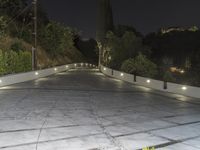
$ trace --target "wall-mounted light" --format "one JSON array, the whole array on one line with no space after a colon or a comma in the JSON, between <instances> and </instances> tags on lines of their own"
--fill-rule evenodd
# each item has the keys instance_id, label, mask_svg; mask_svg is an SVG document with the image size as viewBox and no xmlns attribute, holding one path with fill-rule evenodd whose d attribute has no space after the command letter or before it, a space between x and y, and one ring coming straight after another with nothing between
<instances>
[{"instance_id":1,"label":"wall-mounted light","mask_svg":"<svg viewBox=\"0 0 200 150\"><path fill-rule=\"evenodd\" d=\"M106 71L106 68L102 69L105 71Z\"/></svg>"},{"instance_id":2,"label":"wall-mounted light","mask_svg":"<svg viewBox=\"0 0 200 150\"><path fill-rule=\"evenodd\" d=\"M187 88L188 87L184 86L183 85L182 90L186 91L184 90L187 90Z\"/></svg>"},{"instance_id":3,"label":"wall-mounted light","mask_svg":"<svg viewBox=\"0 0 200 150\"><path fill-rule=\"evenodd\" d=\"M125 74L121 73L120 76L123 77L124 75Z\"/></svg>"},{"instance_id":4,"label":"wall-mounted light","mask_svg":"<svg viewBox=\"0 0 200 150\"><path fill-rule=\"evenodd\" d=\"M151 83L151 79L150 81L149 79L145 82L150 83Z\"/></svg>"},{"instance_id":5,"label":"wall-mounted light","mask_svg":"<svg viewBox=\"0 0 200 150\"><path fill-rule=\"evenodd\" d=\"M54 68L54 71L57 71L57 68Z\"/></svg>"},{"instance_id":6,"label":"wall-mounted light","mask_svg":"<svg viewBox=\"0 0 200 150\"><path fill-rule=\"evenodd\" d=\"M38 76L40 74L37 72L35 72L35 75Z\"/></svg>"}]
</instances>

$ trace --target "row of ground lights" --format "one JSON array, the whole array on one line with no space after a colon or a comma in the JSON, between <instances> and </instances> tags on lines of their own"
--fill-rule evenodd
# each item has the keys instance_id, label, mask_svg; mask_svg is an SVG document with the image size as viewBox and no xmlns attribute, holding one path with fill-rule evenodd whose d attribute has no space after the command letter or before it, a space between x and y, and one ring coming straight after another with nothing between
<instances>
[{"instance_id":1,"label":"row of ground lights","mask_svg":"<svg viewBox=\"0 0 200 150\"><path fill-rule=\"evenodd\" d=\"M181 89L185 91L186 89L187 91L187 87L185 86L184 85ZM149 84L151 83L151 80L149 79L145 81Z\"/></svg>"},{"instance_id":2,"label":"row of ground lights","mask_svg":"<svg viewBox=\"0 0 200 150\"><path fill-rule=\"evenodd\" d=\"M86 63L85 65L88 66L93 67L97 67L95 65L89 64ZM38 76L40 74L37 72L35 72L35 76ZM59 69L55 68L54 67L54 71L57 71ZM0 84L4 83L2 82L4 81L0 80ZM85 63L81 63L81 66L84 66L84 64ZM66 68L69 68L68 64L67 66L66 64ZM77 64L74 64L75 67L77 67Z\"/></svg>"},{"instance_id":3,"label":"row of ground lights","mask_svg":"<svg viewBox=\"0 0 200 150\"><path fill-rule=\"evenodd\" d=\"M85 66L96 67L95 65L89 64L85 64ZM77 64L74 64L74 67L77 67ZM82 64L81 62L81 66L84 66L83 62ZM69 68L68 64L67 66L66 64L66 68ZM57 71L57 68L54 68L55 71Z\"/></svg>"},{"instance_id":4,"label":"row of ground lights","mask_svg":"<svg viewBox=\"0 0 200 150\"><path fill-rule=\"evenodd\" d=\"M147 78L146 83L150 84L152 82L150 81L152 80L148 79ZM181 89L185 91L186 89L187 91L187 87L185 86L184 85ZM123 77L124 77L124 73L120 73L120 76ZM106 71L108 69L105 68L102 70Z\"/></svg>"}]
</instances>

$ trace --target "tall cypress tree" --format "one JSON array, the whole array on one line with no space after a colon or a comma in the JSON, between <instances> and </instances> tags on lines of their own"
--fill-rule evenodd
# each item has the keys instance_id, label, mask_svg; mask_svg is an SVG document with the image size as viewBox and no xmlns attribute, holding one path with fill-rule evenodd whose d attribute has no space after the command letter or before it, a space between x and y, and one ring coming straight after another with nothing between
<instances>
[{"instance_id":1,"label":"tall cypress tree","mask_svg":"<svg viewBox=\"0 0 200 150\"><path fill-rule=\"evenodd\" d=\"M112 8L110 2L110 0L98 0L98 11L97 28L96 39L98 43L99 49L99 64L102 62L100 62L102 55L103 51L103 47L107 32L110 31L112 31L114 27L113 20Z\"/></svg>"}]
</instances>

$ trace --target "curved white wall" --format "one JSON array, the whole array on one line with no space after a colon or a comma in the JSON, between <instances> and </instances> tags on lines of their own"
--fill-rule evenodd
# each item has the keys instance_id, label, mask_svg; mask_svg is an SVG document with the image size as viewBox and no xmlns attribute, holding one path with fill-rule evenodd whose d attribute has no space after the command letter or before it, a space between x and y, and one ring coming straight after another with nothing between
<instances>
[{"instance_id":1,"label":"curved white wall","mask_svg":"<svg viewBox=\"0 0 200 150\"><path fill-rule=\"evenodd\" d=\"M115 78L131 83L138 85L140 85L154 89L167 92L179 94L196 98L200 98L200 88L198 87L187 86L173 83L167 83L168 87L167 89L164 89L164 85L163 81L156 80L142 77L138 76L137 77L137 82L134 82L134 76L130 74L124 73L119 71L113 70L109 68L102 66L101 67L101 72L106 75L111 77ZM148 82L149 81L151 82Z\"/></svg>"},{"instance_id":2,"label":"curved white wall","mask_svg":"<svg viewBox=\"0 0 200 150\"><path fill-rule=\"evenodd\" d=\"M86 66L87 62L86 64L82 64L82 65L79 63L76 64L70 64L56 67L40 70L34 71L23 73L16 74L12 75L8 75L6 76L0 77L0 87L6 86L14 84L28 81L33 80L40 78L49 76L57 73L66 71L70 69L72 69L78 67L93 67L88 65Z\"/></svg>"}]
</instances>

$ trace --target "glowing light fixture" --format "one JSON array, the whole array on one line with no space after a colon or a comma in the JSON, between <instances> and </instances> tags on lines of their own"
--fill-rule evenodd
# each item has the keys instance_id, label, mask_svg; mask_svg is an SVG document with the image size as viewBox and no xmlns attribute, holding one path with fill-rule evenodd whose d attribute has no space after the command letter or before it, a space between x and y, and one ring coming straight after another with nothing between
<instances>
[{"instance_id":1,"label":"glowing light fixture","mask_svg":"<svg viewBox=\"0 0 200 150\"><path fill-rule=\"evenodd\" d=\"M121 73L120 76L123 77L124 75L125 74Z\"/></svg>"},{"instance_id":2,"label":"glowing light fixture","mask_svg":"<svg viewBox=\"0 0 200 150\"><path fill-rule=\"evenodd\" d=\"M183 85L182 90L186 91L184 90L187 90L187 88L188 87L184 86Z\"/></svg>"},{"instance_id":3,"label":"glowing light fixture","mask_svg":"<svg viewBox=\"0 0 200 150\"><path fill-rule=\"evenodd\" d=\"M57 68L54 68L54 71L57 71Z\"/></svg>"},{"instance_id":4,"label":"glowing light fixture","mask_svg":"<svg viewBox=\"0 0 200 150\"><path fill-rule=\"evenodd\" d=\"M0 80L0 85L2 82L2 80Z\"/></svg>"},{"instance_id":5,"label":"glowing light fixture","mask_svg":"<svg viewBox=\"0 0 200 150\"><path fill-rule=\"evenodd\" d=\"M106 71L106 68L102 69L105 71Z\"/></svg>"},{"instance_id":6,"label":"glowing light fixture","mask_svg":"<svg viewBox=\"0 0 200 150\"><path fill-rule=\"evenodd\" d=\"M150 81L149 79L145 82L150 83L151 83L151 79Z\"/></svg>"},{"instance_id":7,"label":"glowing light fixture","mask_svg":"<svg viewBox=\"0 0 200 150\"><path fill-rule=\"evenodd\" d=\"M183 74L186 72L183 70L181 70L180 73Z\"/></svg>"},{"instance_id":8,"label":"glowing light fixture","mask_svg":"<svg viewBox=\"0 0 200 150\"><path fill-rule=\"evenodd\" d=\"M37 72L35 72L35 75L38 76L40 74Z\"/></svg>"},{"instance_id":9,"label":"glowing light fixture","mask_svg":"<svg viewBox=\"0 0 200 150\"><path fill-rule=\"evenodd\" d=\"M78 64L74 64L75 68L77 65Z\"/></svg>"},{"instance_id":10,"label":"glowing light fixture","mask_svg":"<svg viewBox=\"0 0 200 150\"><path fill-rule=\"evenodd\" d=\"M70 66L66 65L66 69L67 68Z\"/></svg>"}]
</instances>

